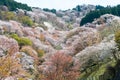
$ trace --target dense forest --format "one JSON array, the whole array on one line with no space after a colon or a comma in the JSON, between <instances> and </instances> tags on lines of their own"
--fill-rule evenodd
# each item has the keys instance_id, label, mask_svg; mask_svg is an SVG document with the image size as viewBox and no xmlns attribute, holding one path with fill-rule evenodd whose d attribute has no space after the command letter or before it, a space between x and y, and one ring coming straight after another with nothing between
<instances>
[{"instance_id":1,"label":"dense forest","mask_svg":"<svg viewBox=\"0 0 120 80\"><path fill-rule=\"evenodd\" d=\"M0 0L0 80L120 80L120 16L120 4L113 7L109 6L105 7L99 5L93 6L95 5L78 5L73 8L66 10L57 10L55 6L53 9L49 9L50 7L42 9L38 7L30 7L25 4L20 3L13 0ZM84 27L79 26L81 20L81 25L85 25L84 24L92 21L97 18L98 18L92 25Z\"/></svg>"},{"instance_id":2,"label":"dense forest","mask_svg":"<svg viewBox=\"0 0 120 80\"><path fill-rule=\"evenodd\" d=\"M89 23L93 21L95 18L99 18L101 15L106 14L110 14L118 16L120 16L120 5L118 5L114 7L108 6L105 8L99 7L99 5L95 11L92 11L85 16L81 21L80 24L81 26L89 22Z\"/></svg>"},{"instance_id":3,"label":"dense forest","mask_svg":"<svg viewBox=\"0 0 120 80\"><path fill-rule=\"evenodd\" d=\"M51 12L56 14L56 9L52 9L44 8L42 9L47 12Z\"/></svg>"},{"instance_id":4,"label":"dense forest","mask_svg":"<svg viewBox=\"0 0 120 80\"><path fill-rule=\"evenodd\" d=\"M26 4L19 3L13 0L0 0L0 5L4 5L7 6L10 11L13 11L17 9L17 8L27 10L29 11L32 10L31 7L30 7Z\"/></svg>"},{"instance_id":5,"label":"dense forest","mask_svg":"<svg viewBox=\"0 0 120 80\"><path fill-rule=\"evenodd\" d=\"M58 10L54 9L43 8L43 10L47 12L51 12L56 14L56 11ZM78 5L75 7L71 9L79 12L81 11L81 7L82 6ZM96 5L95 8L96 6L96 10L100 9L104 9L104 7L100 5Z\"/></svg>"}]
</instances>

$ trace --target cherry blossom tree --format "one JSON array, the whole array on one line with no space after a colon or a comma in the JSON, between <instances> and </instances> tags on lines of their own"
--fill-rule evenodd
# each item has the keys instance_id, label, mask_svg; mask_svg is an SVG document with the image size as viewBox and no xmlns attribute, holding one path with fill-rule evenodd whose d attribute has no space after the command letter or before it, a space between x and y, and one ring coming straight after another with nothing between
<instances>
[{"instance_id":1,"label":"cherry blossom tree","mask_svg":"<svg viewBox=\"0 0 120 80\"><path fill-rule=\"evenodd\" d=\"M76 65L72 62L74 62L72 57L63 53L58 52L56 53L51 57L50 61L50 65L48 71L46 71L46 76L45 80L76 80L80 74L79 70L79 66L81 65L77 64Z\"/></svg>"}]
</instances>

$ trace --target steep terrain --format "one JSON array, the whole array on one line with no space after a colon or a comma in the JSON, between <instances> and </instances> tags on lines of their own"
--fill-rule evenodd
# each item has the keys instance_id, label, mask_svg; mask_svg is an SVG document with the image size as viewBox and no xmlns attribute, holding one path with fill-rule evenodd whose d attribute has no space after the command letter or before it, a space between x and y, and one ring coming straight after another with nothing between
<instances>
[{"instance_id":1,"label":"steep terrain","mask_svg":"<svg viewBox=\"0 0 120 80\"><path fill-rule=\"evenodd\" d=\"M55 13L38 8L32 8L32 11L29 11L21 9L17 9L14 11L9 11L9 7L3 6L0 7L1 12L0 13L0 80L77 80L80 76L80 80L84 78L85 75L88 79L90 75L94 76L95 71L98 71L95 75L99 77L100 76L106 74L105 71L108 63L110 63L115 64L115 60L117 61L119 58L119 47L120 34L118 30L120 29L120 17L109 14L106 14L99 17L92 22L83 26L79 27L79 24L82 18L88 13L93 10L101 8L103 9L103 7L96 7L92 5L81 5L83 6L78 6L72 10L68 10L64 11L60 10L59 11L55 11ZM102 66L102 72L99 72L99 69L101 69ZM103 68L103 64L105 67Z\"/></svg>"}]
</instances>

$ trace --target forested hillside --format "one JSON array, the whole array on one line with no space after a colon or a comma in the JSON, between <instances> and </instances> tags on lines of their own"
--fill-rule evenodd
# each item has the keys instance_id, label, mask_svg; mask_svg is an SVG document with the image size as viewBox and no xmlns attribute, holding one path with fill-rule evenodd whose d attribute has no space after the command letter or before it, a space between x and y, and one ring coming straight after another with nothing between
<instances>
[{"instance_id":1,"label":"forested hillside","mask_svg":"<svg viewBox=\"0 0 120 80\"><path fill-rule=\"evenodd\" d=\"M120 5L113 7L105 7L98 5L99 6L89 5L78 5L74 8L66 10L59 10L46 8L42 9L37 7L32 7L32 9L25 4L19 3L13 0L1 0L0 3L0 80L114 80L119 79L120 71L120 16ZM80 22L83 22L81 23L86 25L79 27ZM84 24L91 21L92 23ZM109 12L111 14L105 14Z\"/></svg>"},{"instance_id":2,"label":"forested hillside","mask_svg":"<svg viewBox=\"0 0 120 80\"><path fill-rule=\"evenodd\" d=\"M91 23L94 19L98 18L102 15L106 14L110 14L118 16L120 16L120 5L118 5L114 7L107 6L109 7L104 8L100 8L94 11L92 11L85 16L81 21L80 24L81 26L87 23Z\"/></svg>"},{"instance_id":3,"label":"forested hillside","mask_svg":"<svg viewBox=\"0 0 120 80\"><path fill-rule=\"evenodd\" d=\"M31 7L30 7L26 4L19 3L13 0L0 0L0 5L4 5L8 7L10 11L13 11L17 9L17 8L27 10L29 11L32 10Z\"/></svg>"}]
</instances>

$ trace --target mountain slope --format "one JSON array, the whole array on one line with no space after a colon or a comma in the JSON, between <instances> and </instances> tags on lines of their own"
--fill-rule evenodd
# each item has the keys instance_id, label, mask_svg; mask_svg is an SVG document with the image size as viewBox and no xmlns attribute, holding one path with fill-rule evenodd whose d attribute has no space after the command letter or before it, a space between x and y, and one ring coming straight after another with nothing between
<instances>
[{"instance_id":1,"label":"mountain slope","mask_svg":"<svg viewBox=\"0 0 120 80\"><path fill-rule=\"evenodd\" d=\"M10 11L13 11L17 9L17 8L27 10L29 11L32 10L31 7L30 7L26 4L19 3L13 0L0 0L0 5L3 5L8 7Z\"/></svg>"},{"instance_id":2,"label":"mountain slope","mask_svg":"<svg viewBox=\"0 0 120 80\"><path fill-rule=\"evenodd\" d=\"M112 14L118 16L120 16L120 5L118 5L114 7L109 7L103 8L98 10L92 11L85 16L81 21L80 24L81 26L87 23L92 23L90 22L94 21L94 19L98 18L102 15L107 14Z\"/></svg>"}]
</instances>

